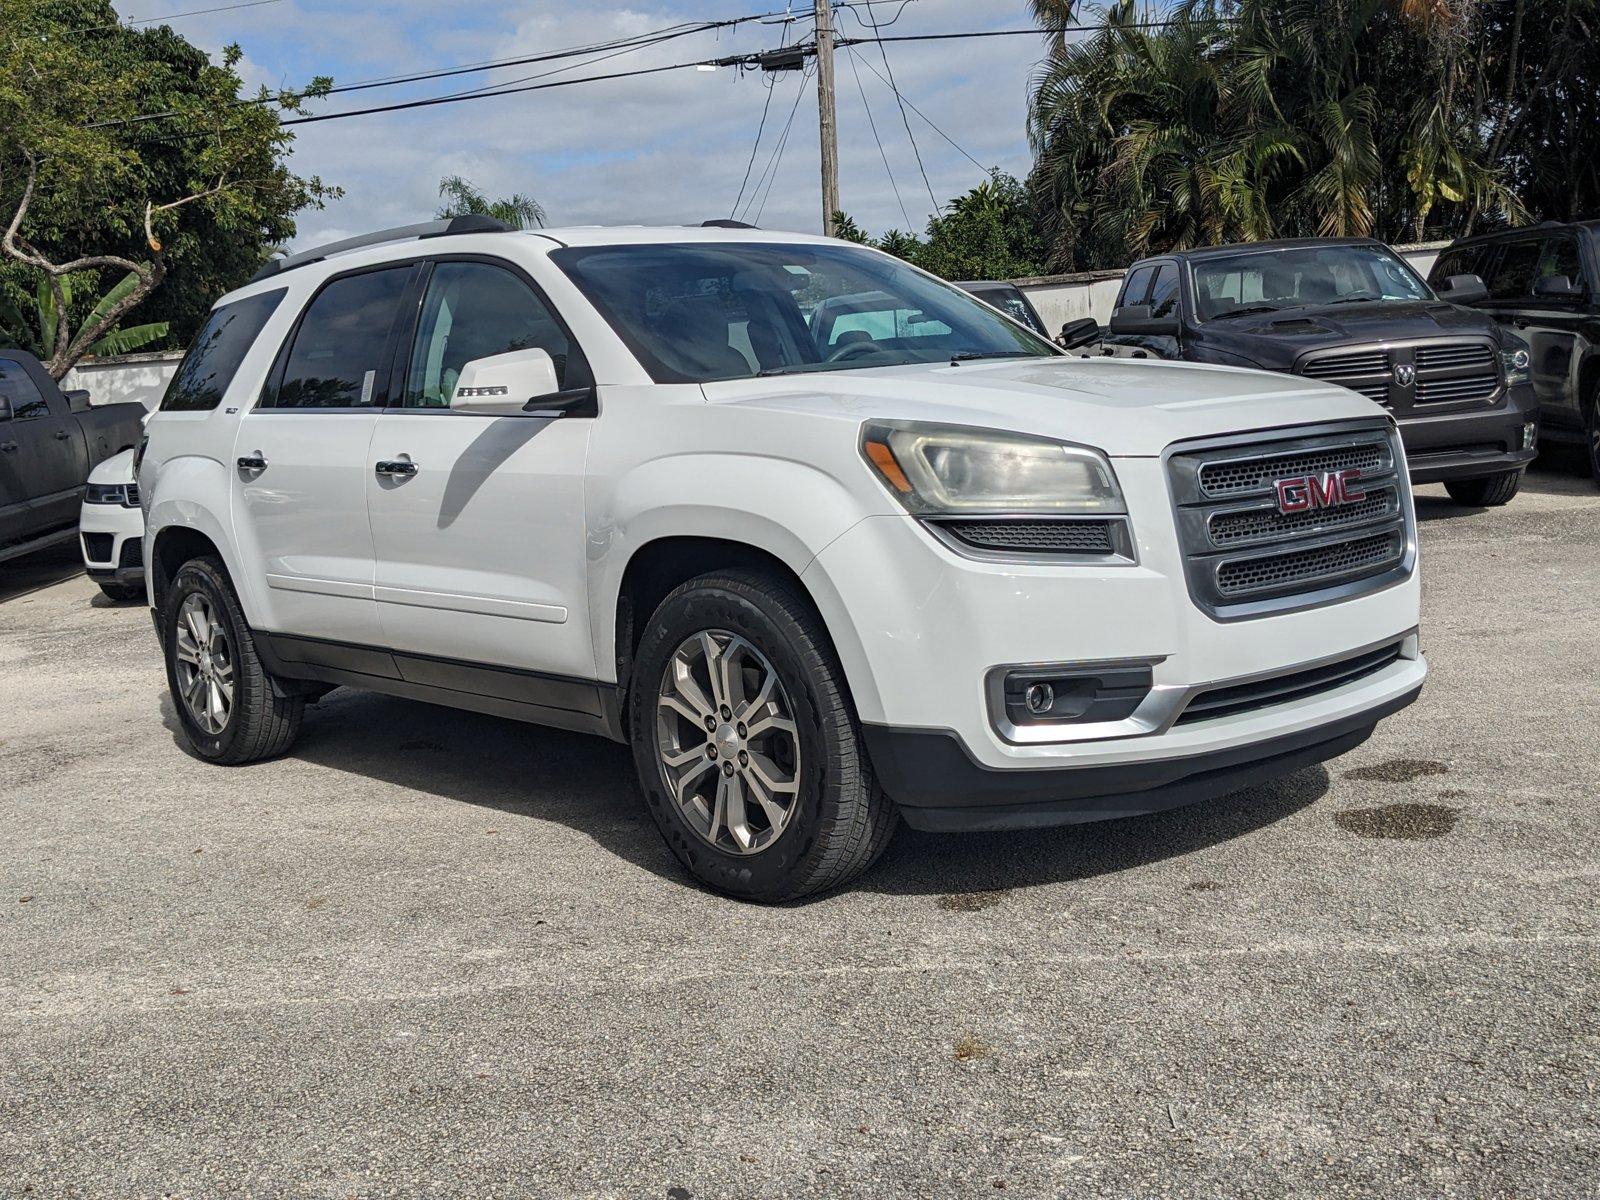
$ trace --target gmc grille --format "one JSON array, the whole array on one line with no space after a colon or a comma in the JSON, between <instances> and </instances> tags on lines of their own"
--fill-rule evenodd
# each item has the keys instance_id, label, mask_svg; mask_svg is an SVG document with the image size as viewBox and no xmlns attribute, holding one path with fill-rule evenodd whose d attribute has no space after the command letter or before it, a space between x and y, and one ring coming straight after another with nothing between
<instances>
[{"instance_id":1,"label":"gmc grille","mask_svg":"<svg viewBox=\"0 0 1600 1200\"><path fill-rule=\"evenodd\" d=\"M1110 555L1116 553L1115 530L1111 522L1089 519L1034 519L1012 520L958 519L941 521L939 526L965 544L981 550L1038 554Z\"/></svg>"},{"instance_id":2,"label":"gmc grille","mask_svg":"<svg viewBox=\"0 0 1600 1200\"><path fill-rule=\"evenodd\" d=\"M1405 578L1411 570L1414 532L1411 526L1408 484L1396 433L1386 423L1328 426L1297 437L1277 436L1179 447L1168 456L1168 469L1190 593L1199 607L1222 621L1257 616L1373 590ZM1318 479L1351 470L1351 498L1285 513L1279 509L1278 483L1287 480Z\"/></svg>"}]
</instances>

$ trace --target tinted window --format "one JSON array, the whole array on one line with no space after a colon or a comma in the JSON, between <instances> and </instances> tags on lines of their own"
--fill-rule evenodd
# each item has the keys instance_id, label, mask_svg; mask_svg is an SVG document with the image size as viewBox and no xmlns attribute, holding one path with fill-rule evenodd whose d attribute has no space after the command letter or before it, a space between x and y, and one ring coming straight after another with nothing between
<instances>
[{"instance_id":1,"label":"tinted window","mask_svg":"<svg viewBox=\"0 0 1600 1200\"><path fill-rule=\"evenodd\" d=\"M413 268L409 265L368 272L335 280L321 291L306 312L297 331L272 407L318 408L367 406L382 400L377 390L386 372L384 353L400 300Z\"/></svg>"},{"instance_id":2,"label":"tinted window","mask_svg":"<svg viewBox=\"0 0 1600 1200\"><path fill-rule=\"evenodd\" d=\"M1517 299L1531 296L1534 271L1542 246L1539 241L1523 240L1506 244L1495 268L1486 282L1491 299Z\"/></svg>"},{"instance_id":3,"label":"tinted window","mask_svg":"<svg viewBox=\"0 0 1600 1200\"><path fill-rule=\"evenodd\" d=\"M1536 273L1536 279L1541 279L1564 276L1574 285L1582 286L1583 276L1576 239L1563 236L1548 239L1544 242Z\"/></svg>"},{"instance_id":4,"label":"tinted window","mask_svg":"<svg viewBox=\"0 0 1600 1200\"><path fill-rule=\"evenodd\" d=\"M199 411L215 409L232 381L244 357L285 294L284 289L245 298L215 309L186 354L165 393L160 408L164 411Z\"/></svg>"},{"instance_id":5,"label":"tinted window","mask_svg":"<svg viewBox=\"0 0 1600 1200\"><path fill-rule=\"evenodd\" d=\"M1270 311L1299 307L1384 301L1433 300L1433 293L1403 261L1381 245L1313 245L1277 250L1241 252L1199 262L1193 268L1198 317L1208 320L1244 311Z\"/></svg>"},{"instance_id":6,"label":"tinted window","mask_svg":"<svg viewBox=\"0 0 1600 1200\"><path fill-rule=\"evenodd\" d=\"M1116 307L1132 306L1142 304L1155 269L1153 266L1144 266L1134 270L1125 283L1122 293L1117 302Z\"/></svg>"},{"instance_id":7,"label":"tinted window","mask_svg":"<svg viewBox=\"0 0 1600 1200\"><path fill-rule=\"evenodd\" d=\"M1488 247L1480 245L1449 250L1442 254L1429 272L1429 282L1436 286L1445 284L1452 275L1481 275Z\"/></svg>"},{"instance_id":8,"label":"tinted window","mask_svg":"<svg viewBox=\"0 0 1600 1200\"><path fill-rule=\"evenodd\" d=\"M1152 316L1158 317L1172 315L1176 312L1178 297L1178 271L1175 264L1167 263L1161 265L1154 281L1148 302L1152 309Z\"/></svg>"},{"instance_id":9,"label":"tinted window","mask_svg":"<svg viewBox=\"0 0 1600 1200\"><path fill-rule=\"evenodd\" d=\"M551 354L562 387L587 385L587 368L550 310L528 286L509 271L483 263L446 262L434 268L412 354L404 402L405 406L448 408L462 369L471 360L537 347Z\"/></svg>"},{"instance_id":10,"label":"tinted window","mask_svg":"<svg viewBox=\"0 0 1600 1200\"><path fill-rule=\"evenodd\" d=\"M932 278L893 257L849 245L714 242L559 249L551 256L602 314L657 382L705 382L769 374L869 368L970 358L1055 356L1060 351L957 289Z\"/></svg>"},{"instance_id":11,"label":"tinted window","mask_svg":"<svg viewBox=\"0 0 1600 1200\"><path fill-rule=\"evenodd\" d=\"M10 401L15 419L32 419L50 415L47 402L21 363L14 360L0 358L0 397Z\"/></svg>"}]
</instances>

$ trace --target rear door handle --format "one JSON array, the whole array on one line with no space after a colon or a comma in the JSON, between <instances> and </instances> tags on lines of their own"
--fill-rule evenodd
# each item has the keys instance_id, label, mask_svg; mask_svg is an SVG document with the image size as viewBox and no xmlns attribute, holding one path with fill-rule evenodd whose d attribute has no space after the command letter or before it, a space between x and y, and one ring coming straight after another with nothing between
<instances>
[{"instance_id":1,"label":"rear door handle","mask_svg":"<svg viewBox=\"0 0 1600 1200\"><path fill-rule=\"evenodd\" d=\"M258 473L266 470L268 465L267 460L259 454L242 456L237 459L237 465L240 470Z\"/></svg>"},{"instance_id":2,"label":"rear door handle","mask_svg":"<svg viewBox=\"0 0 1600 1200\"><path fill-rule=\"evenodd\" d=\"M391 478L404 478L416 475L418 470L417 464L409 460L386 460L375 463L375 471L379 475Z\"/></svg>"},{"instance_id":3,"label":"rear door handle","mask_svg":"<svg viewBox=\"0 0 1600 1200\"><path fill-rule=\"evenodd\" d=\"M12 452L18 449L18 443L14 441L8 441L0 444L0 452Z\"/></svg>"}]
</instances>

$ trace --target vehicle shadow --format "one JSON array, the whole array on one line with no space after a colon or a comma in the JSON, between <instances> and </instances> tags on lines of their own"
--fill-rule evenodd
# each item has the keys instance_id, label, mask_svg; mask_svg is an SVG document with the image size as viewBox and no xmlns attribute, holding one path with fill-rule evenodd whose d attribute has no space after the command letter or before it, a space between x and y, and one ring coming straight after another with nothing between
<instances>
[{"instance_id":1,"label":"vehicle shadow","mask_svg":"<svg viewBox=\"0 0 1600 1200\"><path fill-rule=\"evenodd\" d=\"M0 602L18 598L56 585L83 573L83 562L75 541L70 541L0 564Z\"/></svg>"},{"instance_id":2,"label":"vehicle shadow","mask_svg":"<svg viewBox=\"0 0 1600 1200\"><path fill-rule=\"evenodd\" d=\"M606 740L417 702L339 689L310 710L292 757L339 771L514 816L559 822L585 835L617 857L690 889L699 887L670 853L640 800L629 749ZM938 895L1082 880L1142 867L1243 836L1310 806L1328 791L1329 776L1316 767L1214 801L1150 816L1052 829L1000 834L927 834L902 826L882 861L847 890L896 895ZM170 698L162 695L163 722L182 745Z\"/></svg>"},{"instance_id":3,"label":"vehicle shadow","mask_svg":"<svg viewBox=\"0 0 1600 1200\"><path fill-rule=\"evenodd\" d=\"M1525 473L1518 494L1534 496L1566 496L1587 497L1595 494L1595 486L1590 476L1582 448L1563 444L1551 444L1541 448L1539 456ZM1429 484L1414 495L1419 523L1480 515L1489 509L1457 504L1445 495L1442 488Z\"/></svg>"}]
</instances>

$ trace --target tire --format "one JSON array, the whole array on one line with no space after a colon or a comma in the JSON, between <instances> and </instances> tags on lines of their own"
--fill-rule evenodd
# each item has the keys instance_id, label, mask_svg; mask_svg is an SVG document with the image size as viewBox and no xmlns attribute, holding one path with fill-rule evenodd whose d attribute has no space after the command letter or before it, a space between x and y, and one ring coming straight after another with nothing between
<instances>
[{"instance_id":1,"label":"tire","mask_svg":"<svg viewBox=\"0 0 1600 1200\"><path fill-rule=\"evenodd\" d=\"M1452 500L1459 505L1474 507L1496 507L1505 505L1518 493L1523 472L1517 470L1475 479L1445 481L1445 487Z\"/></svg>"},{"instance_id":2,"label":"tire","mask_svg":"<svg viewBox=\"0 0 1600 1200\"><path fill-rule=\"evenodd\" d=\"M187 750L202 759L227 766L269 759L286 751L298 735L306 700L277 687L260 662L251 633L223 564L215 557L191 559L179 569L165 595L159 615L169 686ZM204 613L205 629L216 628L217 634L197 638L196 612ZM226 705L219 705L215 697L226 695ZM198 693L197 703L188 697ZM194 689L196 678L203 686Z\"/></svg>"},{"instance_id":3,"label":"tire","mask_svg":"<svg viewBox=\"0 0 1600 1200\"><path fill-rule=\"evenodd\" d=\"M838 660L815 609L789 584L761 573L738 571L702 576L679 587L661 603L646 625L632 673L628 721L636 766L646 805L673 852L696 878L716 891L744 900L776 904L837 888L862 873L880 856L898 825L898 809L876 784ZM711 681L712 662L727 664L723 685ZM709 709L716 728L704 727Z\"/></svg>"},{"instance_id":4,"label":"tire","mask_svg":"<svg viewBox=\"0 0 1600 1200\"><path fill-rule=\"evenodd\" d=\"M1592 480L1600 487L1600 381L1592 389L1585 411L1585 441L1588 463Z\"/></svg>"},{"instance_id":5,"label":"tire","mask_svg":"<svg viewBox=\"0 0 1600 1200\"><path fill-rule=\"evenodd\" d=\"M119 603L127 603L144 597L145 593L144 588L135 585L100 582L98 586L102 594L109 600Z\"/></svg>"}]
</instances>

